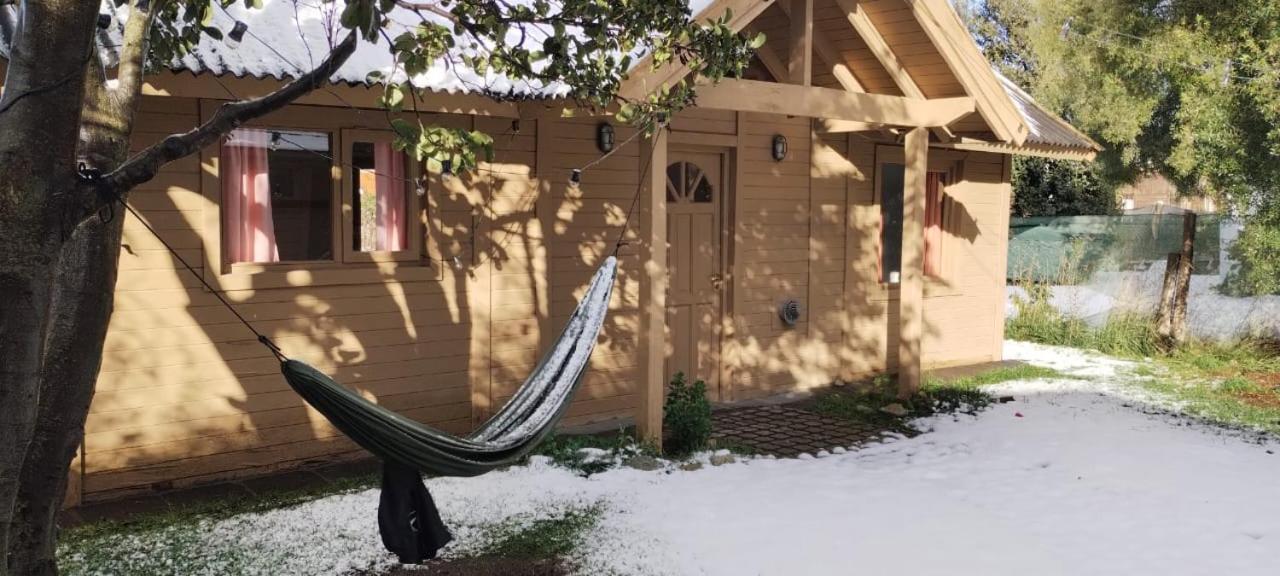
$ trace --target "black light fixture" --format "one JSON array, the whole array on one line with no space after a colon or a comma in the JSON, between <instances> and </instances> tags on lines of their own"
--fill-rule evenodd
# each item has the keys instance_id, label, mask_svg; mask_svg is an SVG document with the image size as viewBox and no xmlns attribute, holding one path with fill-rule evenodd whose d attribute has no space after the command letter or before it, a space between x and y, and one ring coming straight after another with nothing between
<instances>
[{"instance_id":1,"label":"black light fixture","mask_svg":"<svg viewBox=\"0 0 1280 576\"><path fill-rule=\"evenodd\" d=\"M233 47L237 46L241 43L246 32L247 32L248 26L245 22L237 20L232 29L227 36L227 44Z\"/></svg>"},{"instance_id":2,"label":"black light fixture","mask_svg":"<svg viewBox=\"0 0 1280 576\"><path fill-rule=\"evenodd\" d=\"M773 160L780 162L786 158L788 147L788 143L786 137L780 134L778 134L773 136L772 140L771 153Z\"/></svg>"},{"instance_id":3,"label":"black light fixture","mask_svg":"<svg viewBox=\"0 0 1280 576\"><path fill-rule=\"evenodd\" d=\"M615 131L611 124L607 122L602 122L597 127L597 147L600 152L605 153L609 153L614 149L615 143Z\"/></svg>"},{"instance_id":4,"label":"black light fixture","mask_svg":"<svg viewBox=\"0 0 1280 576\"><path fill-rule=\"evenodd\" d=\"M582 173L581 169L574 168L571 172L570 176L569 181L571 185L576 186L581 183L581 177Z\"/></svg>"}]
</instances>

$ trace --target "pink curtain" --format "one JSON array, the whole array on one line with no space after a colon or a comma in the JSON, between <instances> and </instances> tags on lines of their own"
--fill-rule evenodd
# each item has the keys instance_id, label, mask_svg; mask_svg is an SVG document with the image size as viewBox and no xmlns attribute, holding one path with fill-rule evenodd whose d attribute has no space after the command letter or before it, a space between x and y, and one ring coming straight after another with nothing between
<instances>
[{"instance_id":1,"label":"pink curtain","mask_svg":"<svg viewBox=\"0 0 1280 576\"><path fill-rule=\"evenodd\" d=\"M233 132L221 150L224 227L228 257L231 262L278 262L279 258L273 221L268 174L269 133L261 130L241 129Z\"/></svg>"},{"instance_id":2,"label":"pink curtain","mask_svg":"<svg viewBox=\"0 0 1280 576\"><path fill-rule=\"evenodd\" d=\"M934 172L928 172L926 182L926 192L924 270L926 276L938 277L942 275L942 240L943 200L941 180L941 174Z\"/></svg>"},{"instance_id":3,"label":"pink curtain","mask_svg":"<svg viewBox=\"0 0 1280 576\"><path fill-rule=\"evenodd\" d=\"M403 155L394 149L390 143L374 143L376 182L376 219L377 225L376 248L380 251L398 251L407 249L407 214L405 192L405 172Z\"/></svg>"}]
</instances>

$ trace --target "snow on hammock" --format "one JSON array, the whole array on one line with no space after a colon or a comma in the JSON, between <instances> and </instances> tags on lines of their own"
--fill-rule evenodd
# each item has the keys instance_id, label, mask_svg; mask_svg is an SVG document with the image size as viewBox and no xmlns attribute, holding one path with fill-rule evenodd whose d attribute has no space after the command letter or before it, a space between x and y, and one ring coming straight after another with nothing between
<instances>
[{"instance_id":1,"label":"snow on hammock","mask_svg":"<svg viewBox=\"0 0 1280 576\"><path fill-rule=\"evenodd\" d=\"M302 362L287 359L282 365L282 371L292 388L336 427L362 447L384 460L395 461L432 475L472 476L514 463L526 455L549 433L566 409L584 374L607 313L617 266L616 258L611 256L600 267L560 336L508 403L470 435L459 437L428 427L377 405Z\"/></svg>"}]
</instances>

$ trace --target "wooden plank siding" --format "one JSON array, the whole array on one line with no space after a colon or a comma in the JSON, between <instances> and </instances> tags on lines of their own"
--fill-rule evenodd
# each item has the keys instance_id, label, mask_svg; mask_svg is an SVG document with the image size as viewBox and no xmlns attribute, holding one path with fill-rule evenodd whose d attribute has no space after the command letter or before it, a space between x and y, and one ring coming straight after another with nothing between
<instances>
[{"instance_id":1,"label":"wooden plank siding","mask_svg":"<svg viewBox=\"0 0 1280 576\"><path fill-rule=\"evenodd\" d=\"M430 266L319 265L302 276L251 275L224 281L229 300L288 353L409 417L452 432L464 432L510 397L560 330L601 259L613 251L649 152L627 127L617 126L618 151L583 171L581 185L570 185L569 172L597 160L596 127L604 118L522 118L440 116L451 124L477 128L495 137L495 159L474 174L428 180L428 235L434 253ZM733 267L725 305L732 313L722 355L734 400L806 388L894 368L896 319L875 295L879 212L873 188L876 143L855 134L816 135L808 118L694 109L673 118L673 134L714 143L736 143L726 251ZM359 450L291 392L272 356L135 221L126 222L116 303L80 460L85 501L250 475L359 455ZM965 216L945 244L956 272L949 291L926 293L923 354L927 366L998 359L1002 321L1001 284L1009 198L1007 162L999 155L966 152L963 181L948 188ZM569 411L568 424L628 418L635 413L641 270L636 246L624 246L611 312L583 386ZM215 165L197 157L171 164L131 196L132 205L191 262L206 263L210 219L218 221ZM203 107L196 99L144 97L134 149L198 123ZM319 123L332 129L385 127L380 114L327 109ZM784 327L775 310L786 297L800 299L804 313L797 327ZM790 153L781 163L769 157L774 134L786 136ZM278 117L292 120L311 114L305 107L290 107ZM635 215L625 236L634 241L641 226Z\"/></svg>"}]
</instances>

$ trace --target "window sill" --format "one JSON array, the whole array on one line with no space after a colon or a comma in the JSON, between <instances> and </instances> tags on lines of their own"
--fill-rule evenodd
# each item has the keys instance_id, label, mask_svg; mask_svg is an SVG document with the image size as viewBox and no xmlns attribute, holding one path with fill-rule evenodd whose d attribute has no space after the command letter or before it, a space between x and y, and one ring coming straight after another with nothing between
<instances>
[{"instance_id":1,"label":"window sill","mask_svg":"<svg viewBox=\"0 0 1280 576\"><path fill-rule=\"evenodd\" d=\"M228 272L215 275L209 279L216 289L227 292L245 290L277 289L322 286L359 285L391 283L435 281L441 277L440 269L427 260L412 261L359 262L349 263L327 261L307 262L288 262L265 264L233 264Z\"/></svg>"},{"instance_id":2,"label":"window sill","mask_svg":"<svg viewBox=\"0 0 1280 576\"><path fill-rule=\"evenodd\" d=\"M924 299L962 295L962 291L959 286L945 279L933 278L926 278L924 284ZM883 283L878 283L870 290L869 301L891 301L900 299L900 285Z\"/></svg>"}]
</instances>

